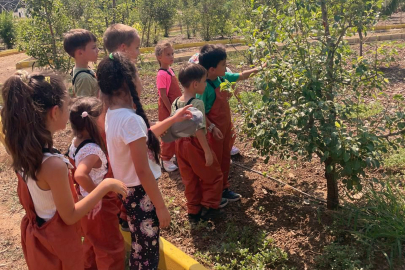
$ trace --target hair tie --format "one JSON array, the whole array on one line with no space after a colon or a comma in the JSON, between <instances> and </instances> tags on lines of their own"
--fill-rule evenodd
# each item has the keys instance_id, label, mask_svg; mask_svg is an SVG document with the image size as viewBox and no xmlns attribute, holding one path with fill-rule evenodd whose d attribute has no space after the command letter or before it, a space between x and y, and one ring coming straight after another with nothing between
<instances>
[{"instance_id":1,"label":"hair tie","mask_svg":"<svg viewBox=\"0 0 405 270\"><path fill-rule=\"evenodd\" d=\"M84 118L88 116L88 112L84 111L81 115L82 118Z\"/></svg>"},{"instance_id":2,"label":"hair tie","mask_svg":"<svg viewBox=\"0 0 405 270\"><path fill-rule=\"evenodd\" d=\"M50 83L50 78L51 77L47 76L43 79L48 83Z\"/></svg>"},{"instance_id":3,"label":"hair tie","mask_svg":"<svg viewBox=\"0 0 405 270\"><path fill-rule=\"evenodd\" d=\"M113 53L110 53L109 56L110 59L113 60L114 60L114 58Z\"/></svg>"},{"instance_id":4,"label":"hair tie","mask_svg":"<svg viewBox=\"0 0 405 270\"><path fill-rule=\"evenodd\" d=\"M31 78L28 72L24 70L18 70L16 73L20 78L23 83L28 84Z\"/></svg>"}]
</instances>

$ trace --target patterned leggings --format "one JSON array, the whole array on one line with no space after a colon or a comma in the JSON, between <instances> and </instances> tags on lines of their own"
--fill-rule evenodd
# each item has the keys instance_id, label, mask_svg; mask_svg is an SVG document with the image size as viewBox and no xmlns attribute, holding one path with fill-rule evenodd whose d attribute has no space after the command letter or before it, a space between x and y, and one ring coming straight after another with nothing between
<instances>
[{"instance_id":1,"label":"patterned leggings","mask_svg":"<svg viewBox=\"0 0 405 270\"><path fill-rule=\"evenodd\" d=\"M130 270L150 270L155 270L158 268L159 258L159 235L160 231L158 218L156 213L155 208L150 199L141 185L133 187L129 187L127 197L123 202L124 205L127 212L127 218L131 234L132 246L129 261Z\"/></svg>"}]
</instances>

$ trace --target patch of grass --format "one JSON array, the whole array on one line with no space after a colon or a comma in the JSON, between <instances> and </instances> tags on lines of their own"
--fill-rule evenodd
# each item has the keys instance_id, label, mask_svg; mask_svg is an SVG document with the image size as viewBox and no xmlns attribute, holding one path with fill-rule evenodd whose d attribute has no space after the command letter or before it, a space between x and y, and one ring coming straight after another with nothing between
<instances>
[{"instance_id":1,"label":"patch of grass","mask_svg":"<svg viewBox=\"0 0 405 270\"><path fill-rule=\"evenodd\" d=\"M211 245L206 251L200 251L195 254L195 257L202 262L206 264L213 265L213 269L219 270L238 269L242 270L261 269L289 269L287 265L288 257L285 251L275 246L272 239L268 237L266 231L258 231L250 227L241 227L233 223L229 223L226 230L222 235L222 239L215 244Z\"/></svg>"},{"instance_id":2,"label":"patch of grass","mask_svg":"<svg viewBox=\"0 0 405 270\"><path fill-rule=\"evenodd\" d=\"M382 112L384 108L383 107L380 102L373 102L369 104L359 104L358 106L354 106L353 108L354 112L348 117L353 118L357 118L358 115L359 119L367 119L371 117L375 116ZM357 112L358 110L358 114Z\"/></svg>"},{"instance_id":3,"label":"patch of grass","mask_svg":"<svg viewBox=\"0 0 405 270\"><path fill-rule=\"evenodd\" d=\"M148 110L157 110L158 108L158 104L156 103L150 103L152 104L147 104L143 106L143 108L145 111Z\"/></svg>"},{"instance_id":4,"label":"patch of grass","mask_svg":"<svg viewBox=\"0 0 405 270\"><path fill-rule=\"evenodd\" d=\"M364 256L364 250L360 249L356 246L342 245L336 243L332 243L324 247L323 255L316 257L316 264L319 269L349 270L369 269L369 266L364 266L362 260Z\"/></svg>"},{"instance_id":5,"label":"patch of grass","mask_svg":"<svg viewBox=\"0 0 405 270\"><path fill-rule=\"evenodd\" d=\"M259 93L255 92L248 92L244 91L239 94L240 101L234 96L233 95L229 102L232 111L236 112L239 108L239 105L242 105L242 107L251 108L260 108L263 104L262 100L262 96ZM238 87L236 82L236 89Z\"/></svg>"},{"instance_id":6,"label":"patch of grass","mask_svg":"<svg viewBox=\"0 0 405 270\"><path fill-rule=\"evenodd\" d=\"M383 160L384 168L390 171L400 171L405 170L405 148L399 148L399 149L387 155L385 159Z\"/></svg>"},{"instance_id":7,"label":"patch of grass","mask_svg":"<svg viewBox=\"0 0 405 270\"><path fill-rule=\"evenodd\" d=\"M361 201L346 203L343 209L336 214L335 234L339 237L342 235L350 236L345 238L339 246L336 244L326 248L322 257L317 259L320 264L328 269L353 269L344 267L350 262L353 266L361 266L364 270L372 266L374 258L378 255L383 255L386 259L387 265L392 269L400 262L404 261L405 231L405 194L403 189L396 185L394 179L382 183L378 190L373 189L368 187L363 190L363 197ZM356 246L356 252L351 252L350 246ZM351 239L352 243L347 244L347 239ZM333 268L333 266L340 267L342 268Z\"/></svg>"}]
</instances>

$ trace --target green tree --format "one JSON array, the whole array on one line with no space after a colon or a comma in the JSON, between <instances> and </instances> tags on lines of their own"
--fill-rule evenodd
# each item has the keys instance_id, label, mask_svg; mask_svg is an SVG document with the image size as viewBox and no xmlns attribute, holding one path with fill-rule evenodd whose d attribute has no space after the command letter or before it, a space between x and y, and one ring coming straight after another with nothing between
<instances>
[{"instance_id":1,"label":"green tree","mask_svg":"<svg viewBox=\"0 0 405 270\"><path fill-rule=\"evenodd\" d=\"M139 7L139 14L140 22L142 30L141 41L142 46L146 46L147 47L151 45L151 36L153 29L153 27L156 21L156 9L158 2L157 0L141 0L138 7Z\"/></svg>"},{"instance_id":2,"label":"green tree","mask_svg":"<svg viewBox=\"0 0 405 270\"><path fill-rule=\"evenodd\" d=\"M156 21L164 31L164 37L168 37L170 28L173 26L174 22L174 18L176 17L177 13L177 2L173 0L162 0L158 1L155 8L156 8Z\"/></svg>"},{"instance_id":3,"label":"green tree","mask_svg":"<svg viewBox=\"0 0 405 270\"><path fill-rule=\"evenodd\" d=\"M63 34L74 27L73 20L68 16L69 12L60 0L25 0L27 11L30 17L19 21L18 26L17 44L20 50L24 50L29 55L35 58L40 66L47 66L52 69L66 71L70 70L70 59L63 49Z\"/></svg>"},{"instance_id":4,"label":"green tree","mask_svg":"<svg viewBox=\"0 0 405 270\"><path fill-rule=\"evenodd\" d=\"M187 28L186 29L186 34L188 39L190 39L193 34L195 36L198 30L198 26L200 15L200 13L198 9L198 4L199 3L194 0L180 0L179 7L180 12L179 13L180 18L182 22L183 27Z\"/></svg>"},{"instance_id":5,"label":"green tree","mask_svg":"<svg viewBox=\"0 0 405 270\"><path fill-rule=\"evenodd\" d=\"M4 12L0 13L0 37L6 45L7 48L10 49L12 48L15 42L15 27L13 19L13 15L12 12Z\"/></svg>"},{"instance_id":6,"label":"green tree","mask_svg":"<svg viewBox=\"0 0 405 270\"><path fill-rule=\"evenodd\" d=\"M200 33L202 38L207 41L211 40L213 36L217 35L216 30L216 25L221 4L224 0L200 0L198 8L200 12Z\"/></svg>"},{"instance_id":7,"label":"green tree","mask_svg":"<svg viewBox=\"0 0 405 270\"><path fill-rule=\"evenodd\" d=\"M387 81L379 70L382 60L390 59L390 54L396 51L387 51L383 46L369 51L367 57L359 57L343 38L349 31L356 32L355 22L361 19L368 23L374 20L382 6L382 0L363 1L359 0L289 0L278 2L279 8L261 5L254 12L251 31L253 43L252 51L255 59L267 62L267 67L256 77L258 89L262 95L262 102L250 102L241 106L245 121L244 131L254 139L253 145L268 162L270 155L279 154L284 157L296 159L298 154L312 160L316 155L324 165L327 184L327 205L330 210L336 208L339 204L338 181L342 181L348 189L362 189L361 181L366 179L366 168L379 168L380 153L385 152L388 143L395 145L403 142L404 126L403 97L398 95L388 102L393 106L386 108L379 115L366 118L361 115L361 107L382 95L382 89Z\"/></svg>"}]
</instances>

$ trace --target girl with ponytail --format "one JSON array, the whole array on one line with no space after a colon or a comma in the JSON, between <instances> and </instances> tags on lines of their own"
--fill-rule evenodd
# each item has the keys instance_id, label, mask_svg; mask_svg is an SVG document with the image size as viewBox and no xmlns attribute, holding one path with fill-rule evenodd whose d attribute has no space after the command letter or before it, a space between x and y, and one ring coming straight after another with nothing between
<instances>
[{"instance_id":1,"label":"girl with ponytail","mask_svg":"<svg viewBox=\"0 0 405 270\"><path fill-rule=\"evenodd\" d=\"M71 165L53 146L53 137L54 133L65 128L69 117L69 111L68 106L70 99L62 80L56 74L38 74L30 76L25 72L20 72L7 79L2 89L2 96L4 103L1 115L6 147L12 158L12 168L17 172L18 184L17 190L20 201L26 212L21 223L21 233L22 247L27 264L29 270L51 269L60 270L84 270L83 253L80 225L78 221L88 213L108 192L113 191L126 196L126 187L122 182L112 178L106 179L96 187L90 194L79 202L68 169Z\"/></svg>"},{"instance_id":2,"label":"girl with ponytail","mask_svg":"<svg viewBox=\"0 0 405 270\"><path fill-rule=\"evenodd\" d=\"M103 116L103 105L101 101L94 97L81 97L76 99L70 107L70 121L74 136L73 140L69 148L68 155L70 162L75 167L71 170L75 181L78 185L78 193L84 198L101 183L107 178L113 177L106 150L104 140L101 134L105 131L98 125L100 116ZM84 235L83 247L84 249L84 261L85 269L112 270L121 270L125 268L125 250L123 237L119 229L118 217L119 209L118 204L120 201L115 193L111 192L104 196L102 200L97 204L89 214L81 219L81 224Z\"/></svg>"},{"instance_id":3,"label":"girl with ponytail","mask_svg":"<svg viewBox=\"0 0 405 270\"><path fill-rule=\"evenodd\" d=\"M191 113L187 110L190 106L186 107L173 116L151 127L141 104L136 87L137 73L134 64L127 58L119 53L112 53L100 62L97 72L99 87L108 106L105 123L107 147L114 176L124 182L128 189L127 198L123 202L127 213L132 242L129 263L131 269L139 269L143 268L152 269L157 269L159 261L159 230L170 225L170 215L166 207L155 179L161 175L161 169L159 165L160 143L156 136L162 135L173 123L182 121L191 118Z\"/></svg>"}]
</instances>

